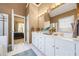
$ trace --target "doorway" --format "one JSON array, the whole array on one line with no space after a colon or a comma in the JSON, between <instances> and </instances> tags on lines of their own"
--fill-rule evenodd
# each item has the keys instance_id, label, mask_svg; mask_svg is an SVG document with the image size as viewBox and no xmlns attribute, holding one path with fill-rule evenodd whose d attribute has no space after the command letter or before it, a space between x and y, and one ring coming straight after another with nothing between
<instances>
[{"instance_id":1,"label":"doorway","mask_svg":"<svg viewBox=\"0 0 79 59\"><path fill-rule=\"evenodd\" d=\"M12 49L13 51L16 47L17 46L18 48L18 44L24 44L25 42L25 16L19 15L14 13L14 10L12 8Z\"/></svg>"},{"instance_id":2,"label":"doorway","mask_svg":"<svg viewBox=\"0 0 79 59\"><path fill-rule=\"evenodd\" d=\"M20 17L14 16L14 44L20 44L24 43L24 19Z\"/></svg>"}]
</instances>

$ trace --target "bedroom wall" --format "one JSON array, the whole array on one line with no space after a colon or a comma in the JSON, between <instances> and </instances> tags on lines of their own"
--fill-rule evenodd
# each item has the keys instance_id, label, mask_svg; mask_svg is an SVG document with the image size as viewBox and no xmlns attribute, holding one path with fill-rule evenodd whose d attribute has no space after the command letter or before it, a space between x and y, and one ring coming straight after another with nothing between
<instances>
[{"instance_id":1,"label":"bedroom wall","mask_svg":"<svg viewBox=\"0 0 79 59\"><path fill-rule=\"evenodd\" d=\"M0 13L5 13L9 15L9 44L11 44L11 10L14 9L15 13L21 15L25 16L26 14L26 3L0 3Z\"/></svg>"}]
</instances>

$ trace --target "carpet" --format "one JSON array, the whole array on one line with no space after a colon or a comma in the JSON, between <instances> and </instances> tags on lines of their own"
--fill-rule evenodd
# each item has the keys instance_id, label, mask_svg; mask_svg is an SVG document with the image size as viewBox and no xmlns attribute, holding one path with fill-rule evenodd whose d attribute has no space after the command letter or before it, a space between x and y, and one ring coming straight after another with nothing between
<instances>
[{"instance_id":1,"label":"carpet","mask_svg":"<svg viewBox=\"0 0 79 59\"><path fill-rule=\"evenodd\" d=\"M20 53L13 55L14 56L37 56L33 50L31 48L30 50L24 51Z\"/></svg>"}]
</instances>

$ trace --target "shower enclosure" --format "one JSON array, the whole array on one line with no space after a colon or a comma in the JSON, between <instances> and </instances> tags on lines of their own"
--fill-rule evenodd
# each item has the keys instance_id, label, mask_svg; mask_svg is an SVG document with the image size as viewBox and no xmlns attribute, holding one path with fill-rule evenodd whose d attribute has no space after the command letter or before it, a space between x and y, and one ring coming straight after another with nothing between
<instances>
[{"instance_id":1,"label":"shower enclosure","mask_svg":"<svg viewBox=\"0 0 79 59\"><path fill-rule=\"evenodd\" d=\"M8 55L7 54L8 42L8 15L3 13L0 13L0 56Z\"/></svg>"}]
</instances>

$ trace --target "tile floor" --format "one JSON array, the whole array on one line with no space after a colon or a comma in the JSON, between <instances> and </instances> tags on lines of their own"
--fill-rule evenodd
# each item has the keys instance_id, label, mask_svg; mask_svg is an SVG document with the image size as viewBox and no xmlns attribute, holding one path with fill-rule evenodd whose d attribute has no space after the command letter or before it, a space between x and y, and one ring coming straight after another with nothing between
<instances>
[{"instance_id":1,"label":"tile floor","mask_svg":"<svg viewBox=\"0 0 79 59\"><path fill-rule=\"evenodd\" d=\"M24 38L20 39L16 39L14 40L14 44L24 43L22 42L24 42Z\"/></svg>"},{"instance_id":2,"label":"tile floor","mask_svg":"<svg viewBox=\"0 0 79 59\"><path fill-rule=\"evenodd\" d=\"M42 53L31 44L24 43L26 44L22 43L20 44L16 44L14 47L14 51L9 52L8 55L9 56L10 56L20 53L24 51L26 51L30 49L31 49L35 52L37 56L44 56Z\"/></svg>"}]
</instances>

